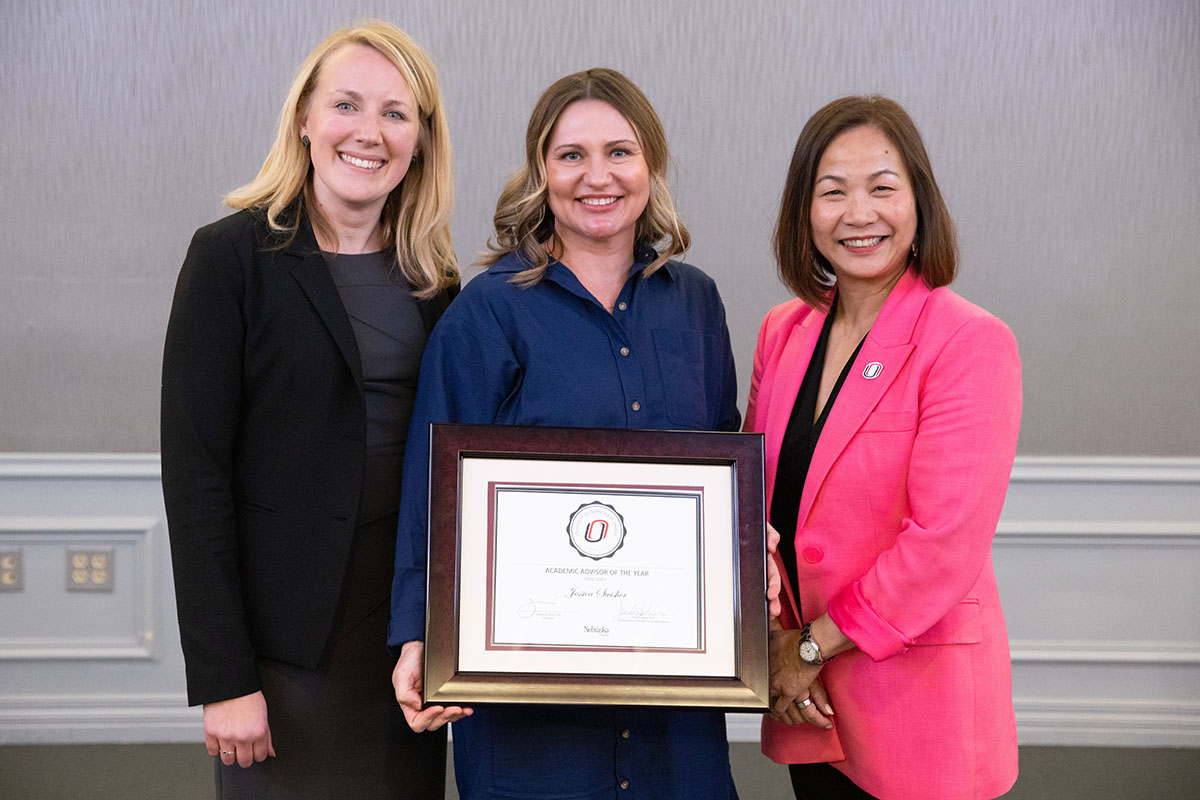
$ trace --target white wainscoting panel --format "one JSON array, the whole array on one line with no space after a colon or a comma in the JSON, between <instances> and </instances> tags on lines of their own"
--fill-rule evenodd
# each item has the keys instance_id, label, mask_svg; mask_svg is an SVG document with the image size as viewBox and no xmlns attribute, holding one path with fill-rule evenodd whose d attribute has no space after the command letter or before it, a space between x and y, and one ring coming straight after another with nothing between
<instances>
[{"instance_id":1,"label":"white wainscoting panel","mask_svg":"<svg viewBox=\"0 0 1200 800\"><path fill-rule=\"evenodd\" d=\"M6 593L1 600L6 618L0 628L0 660L109 659L154 659L158 592L154 559L155 539L160 538L161 520L155 517L0 517L0 549L19 549L22 554L24 577L22 591ZM67 563L67 552L83 549L105 552L112 563L106 564L105 575L111 577L112 591L68 591L71 567ZM84 579L92 573L85 568Z\"/></svg>"},{"instance_id":2,"label":"white wainscoting panel","mask_svg":"<svg viewBox=\"0 0 1200 800\"><path fill-rule=\"evenodd\" d=\"M1200 747L1200 458L1076 458L1026 457L1017 460L992 551L1009 629L1014 671L1014 700L1022 744L1059 745Z\"/></svg>"},{"instance_id":3,"label":"white wainscoting panel","mask_svg":"<svg viewBox=\"0 0 1200 800\"><path fill-rule=\"evenodd\" d=\"M1059 458L1022 456L1017 462L993 550L1009 627L1014 667L1014 701L1022 744L1200 748L1200 459ZM0 454L0 548L19 546L26 558L25 588L20 592L0 592L0 743L202 741L199 710L187 708L156 455ZM116 551L115 587L112 595L65 593L63 575L44 565L61 565L65 547L94 543ZM756 715L728 716L731 740L756 741L760 729ZM108 602L107 613L89 616L87 608Z\"/></svg>"},{"instance_id":4,"label":"white wainscoting panel","mask_svg":"<svg viewBox=\"0 0 1200 800\"><path fill-rule=\"evenodd\" d=\"M187 708L157 454L0 454L0 548L20 547L24 563L24 588L18 592L0 592L0 744L203 741L199 710ZM66 555L68 549L112 550L112 592L67 592Z\"/></svg>"}]
</instances>

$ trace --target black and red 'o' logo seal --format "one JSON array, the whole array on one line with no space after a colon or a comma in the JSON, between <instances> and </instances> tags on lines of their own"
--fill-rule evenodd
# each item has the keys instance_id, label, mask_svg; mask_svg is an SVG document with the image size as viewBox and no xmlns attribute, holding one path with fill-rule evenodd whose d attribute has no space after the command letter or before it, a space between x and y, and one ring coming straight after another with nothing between
<instances>
[{"instance_id":1,"label":"black and red 'o' logo seal","mask_svg":"<svg viewBox=\"0 0 1200 800\"><path fill-rule=\"evenodd\" d=\"M592 502L582 505L571 514L567 527L571 545L582 555L597 560L612 556L623 544L625 533L625 526L622 516L610 505L598 502Z\"/></svg>"}]
</instances>

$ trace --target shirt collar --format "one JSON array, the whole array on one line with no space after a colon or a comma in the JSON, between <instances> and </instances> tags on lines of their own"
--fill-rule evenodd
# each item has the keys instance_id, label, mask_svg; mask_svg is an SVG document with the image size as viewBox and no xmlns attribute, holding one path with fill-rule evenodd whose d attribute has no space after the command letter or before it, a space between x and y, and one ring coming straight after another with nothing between
<instances>
[{"instance_id":1,"label":"shirt collar","mask_svg":"<svg viewBox=\"0 0 1200 800\"><path fill-rule=\"evenodd\" d=\"M500 273L515 273L523 271L529 268L529 264L526 258L518 251L512 251L488 267L488 271ZM635 245L634 262L630 269L630 275L644 270L653 261L659 257L654 248L648 245ZM654 274L660 274L669 280L674 280L673 263L667 260ZM548 273L553 271L560 262L551 258Z\"/></svg>"}]
</instances>

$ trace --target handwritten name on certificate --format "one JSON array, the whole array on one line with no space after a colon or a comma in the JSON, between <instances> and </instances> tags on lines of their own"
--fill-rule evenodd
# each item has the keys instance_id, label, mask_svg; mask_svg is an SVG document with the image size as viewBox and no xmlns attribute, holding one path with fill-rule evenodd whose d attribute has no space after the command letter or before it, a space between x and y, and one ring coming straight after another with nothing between
<instances>
[{"instance_id":1,"label":"handwritten name on certificate","mask_svg":"<svg viewBox=\"0 0 1200 800\"><path fill-rule=\"evenodd\" d=\"M567 484L515 484L491 483L488 648L600 650L702 651L705 647L703 539L704 535L703 490L699 487L584 487Z\"/></svg>"}]
</instances>

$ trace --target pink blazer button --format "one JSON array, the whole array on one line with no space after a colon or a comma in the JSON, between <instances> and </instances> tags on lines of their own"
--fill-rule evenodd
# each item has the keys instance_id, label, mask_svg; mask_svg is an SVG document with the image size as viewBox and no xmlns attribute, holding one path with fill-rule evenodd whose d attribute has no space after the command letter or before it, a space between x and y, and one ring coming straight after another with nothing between
<instances>
[{"instance_id":1,"label":"pink blazer button","mask_svg":"<svg viewBox=\"0 0 1200 800\"><path fill-rule=\"evenodd\" d=\"M814 564L818 563L823 560L823 552L820 548L813 546L808 546L802 552L803 558L807 563Z\"/></svg>"}]
</instances>

